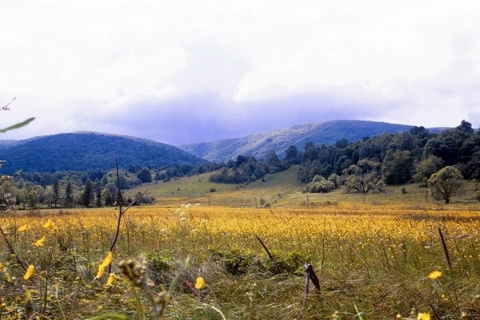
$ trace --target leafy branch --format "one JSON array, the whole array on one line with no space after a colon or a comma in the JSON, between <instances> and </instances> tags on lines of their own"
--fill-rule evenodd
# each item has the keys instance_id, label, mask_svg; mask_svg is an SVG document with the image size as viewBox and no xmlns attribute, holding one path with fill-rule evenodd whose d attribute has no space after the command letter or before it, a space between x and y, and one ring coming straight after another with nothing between
<instances>
[{"instance_id":1,"label":"leafy branch","mask_svg":"<svg viewBox=\"0 0 480 320\"><path fill-rule=\"evenodd\" d=\"M35 119L36 118L32 117L24 121L8 127L6 128L0 129L0 133L4 133L11 130L16 129L23 127L27 125Z\"/></svg>"},{"instance_id":2,"label":"leafy branch","mask_svg":"<svg viewBox=\"0 0 480 320\"><path fill-rule=\"evenodd\" d=\"M4 133L11 130L17 129L23 127L27 125L35 119L36 118L32 117L24 121L13 125L6 128L0 129L0 133ZM9 103L2 107L3 112L4 111L6 111L10 110L10 107L9 107L12 102L16 100L16 97L14 97Z\"/></svg>"}]
</instances>

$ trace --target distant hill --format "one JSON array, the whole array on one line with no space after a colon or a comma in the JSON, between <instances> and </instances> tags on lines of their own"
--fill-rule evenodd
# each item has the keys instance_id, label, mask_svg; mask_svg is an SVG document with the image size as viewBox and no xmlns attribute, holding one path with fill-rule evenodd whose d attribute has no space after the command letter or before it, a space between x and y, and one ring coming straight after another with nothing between
<instances>
[{"instance_id":1,"label":"distant hill","mask_svg":"<svg viewBox=\"0 0 480 320\"><path fill-rule=\"evenodd\" d=\"M25 140L0 142L0 159L5 160L0 172L6 174L11 174L19 170L26 172L84 171L89 170L109 170L115 167L115 159L118 159L119 166L123 168L149 166L156 168L164 166L172 166L178 163L184 163L196 165L207 162L177 147L149 140L130 137L89 132L77 132L38 137Z\"/></svg>"},{"instance_id":2,"label":"distant hill","mask_svg":"<svg viewBox=\"0 0 480 320\"><path fill-rule=\"evenodd\" d=\"M311 142L317 145L331 145L344 138L351 142L362 140L365 137L373 137L385 133L393 134L410 130L414 126L371 121L343 120L338 120L321 123L315 123L298 125L285 129L253 134L242 138L232 139L203 143L184 145L178 147L201 158L214 162L226 161L230 159L235 159L239 155L252 155L259 159L263 158L269 151L274 150L279 157L283 157L285 151L289 146L294 145L303 150L306 143Z\"/></svg>"},{"instance_id":3,"label":"distant hill","mask_svg":"<svg viewBox=\"0 0 480 320\"><path fill-rule=\"evenodd\" d=\"M0 149L2 149L10 147L18 144L21 140L0 140Z\"/></svg>"}]
</instances>

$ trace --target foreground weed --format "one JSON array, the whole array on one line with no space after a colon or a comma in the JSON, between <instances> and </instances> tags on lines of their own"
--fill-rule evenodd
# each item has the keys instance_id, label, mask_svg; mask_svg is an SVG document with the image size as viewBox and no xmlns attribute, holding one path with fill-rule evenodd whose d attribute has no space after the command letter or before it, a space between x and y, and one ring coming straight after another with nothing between
<instances>
[{"instance_id":1,"label":"foreground weed","mask_svg":"<svg viewBox=\"0 0 480 320\"><path fill-rule=\"evenodd\" d=\"M305 263L304 267L305 275L305 288L302 306L302 313L299 317L300 320L304 316L302 316L305 309L307 300L309 295L310 287L310 282L312 282L315 288L318 290L319 294L321 293L320 281L313 268L309 263Z\"/></svg>"}]
</instances>

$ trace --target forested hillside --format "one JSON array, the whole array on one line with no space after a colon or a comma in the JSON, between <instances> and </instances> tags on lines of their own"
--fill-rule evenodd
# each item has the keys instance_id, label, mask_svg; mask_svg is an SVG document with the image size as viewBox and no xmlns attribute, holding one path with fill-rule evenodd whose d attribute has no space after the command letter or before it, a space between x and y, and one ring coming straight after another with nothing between
<instances>
[{"instance_id":1,"label":"forested hillside","mask_svg":"<svg viewBox=\"0 0 480 320\"><path fill-rule=\"evenodd\" d=\"M211 182L246 183L262 178L265 174L284 170L294 164L300 164L298 180L306 185L305 192L328 192L341 187L347 192L367 193L384 191L386 186L418 182L431 186L435 182L432 178L434 174L442 172L443 178L449 180L443 187L449 187L449 190L440 190L439 194L447 203L463 179L480 179L480 132L473 129L470 123L463 121L458 127L444 130L440 133L433 133L422 127L413 127L409 131L396 134L382 134L372 138L365 138L361 141L351 142L344 138L331 145L317 145L311 142L307 143L302 151L293 144L286 150L284 158L280 159L274 151L270 151L264 160L259 161L253 156L238 156L236 160L229 160L226 167L211 175ZM480 190L476 197L480 197Z\"/></svg>"},{"instance_id":2,"label":"forested hillside","mask_svg":"<svg viewBox=\"0 0 480 320\"><path fill-rule=\"evenodd\" d=\"M311 192L328 192L341 186L347 192L356 192L365 194L371 192L383 192L388 185L398 185L414 182L419 182L430 188L431 195L435 198L449 203L452 196L460 192L465 179L480 179L480 132L473 129L470 123L463 121L458 127L445 130L438 134L431 133L423 127L415 127L406 132L393 135L383 134L373 138L353 143L343 140L332 146L316 146L308 143L303 153L298 155L301 159L301 168L298 173L299 180L308 184L304 191ZM476 193L466 197L480 200L480 186L477 185Z\"/></svg>"},{"instance_id":3,"label":"forested hillside","mask_svg":"<svg viewBox=\"0 0 480 320\"><path fill-rule=\"evenodd\" d=\"M258 159L264 159L270 151L275 151L278 155L283 156L286 150L292 145L302 150L307 143L313 143L317 145L331 145L342 139L346 139L351 142L359 141L366 137L374 137L383 133L392 134L408 131L413 126L370 121L344 120L338 120L319 123L304 124L285 129L253 134L242 138L233 139L179 146L182 149L204 159L215 162L224 162L238 155L253 156Z\"/></svg>"},{"instance_id":4,"label":"forested hillside","mask_svg":"<svg viewBox=\"0 0 480 320\"><path fill-rule=\"evenodd\" d=\"M173 146L144 139L87 132L85 133L70 133L47 136L6 144L0 150L0 159L5 160L1 172L5 174L11 174L19 170L26 172L88 171L95 170L108 170L115 167L115 159L118 159L121 168L138 167L146 166L155 168L173 166L178 163L197 165L207 162Z\"/></svg>"}]
</instances>

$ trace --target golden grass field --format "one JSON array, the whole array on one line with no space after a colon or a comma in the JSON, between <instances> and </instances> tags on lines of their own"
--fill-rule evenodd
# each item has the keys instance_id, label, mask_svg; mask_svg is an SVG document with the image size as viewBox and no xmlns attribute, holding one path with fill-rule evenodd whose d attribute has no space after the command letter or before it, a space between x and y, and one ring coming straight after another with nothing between
<instances>
[{"instance_id":1,"label":"golden grass field","mask_svg":"<svg viewBox=\"0 0 480 320\"><path fill-rule=\"evenodd\" d=\"M406 319L414 307L413 318L472 319L480 319L480 205L468 199L468 191L446 206L426 198L425 189L411 184L404 193L393 187L384 194L361 196L337 192L327 195L309 195L308 202L299 185L288 183L294 175L285 173L239 189L225 185L214 185L217 191L212 193L204 175L162 184L141 187L156 197L158 205L146 207L132 207L122 215L119 238L114 248L111 264L106 258L117 227L119 208L21 211L7 211L0 216L0 225L4 233L0 262L0 319L22 319L27 314L33 319L155 319L153 308L169 300L160 319L395 319L399 313ZM320 280L320 291L311 284L309 294L305 296L305 263L310 263ZM120 270L129 259L134 259L139 269L125 277ZM26 268L32 264L36 270L27 281L23 278L28 274L12 254L12 249ZM148 280L152 283L146 288L130 280ZM270 202L270 208L260 208L260 198ZM134 273L145 266L149 268L146 275ZM101 263L106 273L97 278ZM272 260L258 239L262 240L272 256ZM206 285L194 286L201 277ZM152 293L157 300L149 301Z\"/></svg>"}]
</instances>

